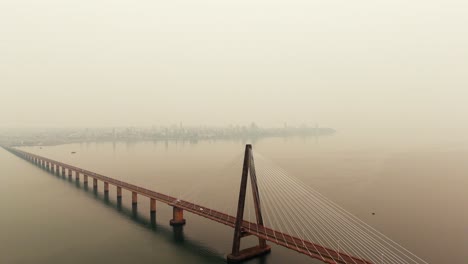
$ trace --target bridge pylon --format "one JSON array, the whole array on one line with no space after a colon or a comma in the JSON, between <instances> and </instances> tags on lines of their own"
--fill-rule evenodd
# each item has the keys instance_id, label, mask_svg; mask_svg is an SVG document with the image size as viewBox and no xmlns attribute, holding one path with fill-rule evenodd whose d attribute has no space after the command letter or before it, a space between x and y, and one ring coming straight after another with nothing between
<instances>
[{"instance_id":1,"label":"bridge pylon","mask_svg":"<svg viewBox=\"0 0 468 264\"><path fill-rule=\"evenodd\" d=\"M252 145L246 145L243 165L241 182L239 196L237 213L231 254L227 255L227 261L230 263L234 263L239 262L269 253L271 251L271 247L267 245L265 239L259 237L258 245L253 247L240 250L241 238L245 236L243 225L244 208L249 174L250 174L251 186L254 201L256 220L258 226L263 226L263 220L259 193L258 188L255 168L252 150Z\"/></svg>"}]
</instances>

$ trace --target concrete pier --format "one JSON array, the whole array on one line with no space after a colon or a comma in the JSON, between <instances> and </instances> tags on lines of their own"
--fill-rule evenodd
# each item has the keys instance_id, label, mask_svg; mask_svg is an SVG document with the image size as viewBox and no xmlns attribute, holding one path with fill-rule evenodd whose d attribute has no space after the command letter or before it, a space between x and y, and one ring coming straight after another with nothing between
<instances>
[{"instance_id":1,"label":"concrete pier","mask_svg":"<svg viewBox=\"0 0 468 264\"><path fill-rule=\"evenodd\" d=\"M62 176L64 176L66 172L65 171L65 167L62 166Z\"/></svg>"},{"instance_id":2,"label":"concrete pier","mask_svg":"<svg viewBox=\"0 0 468 264\"><path fill-rule=\"evenodd\" d=\"M150 198L150 212L156 212L156 200L152 198Z\"/></svg>"},{"instance_id":3,"label":"concrete pier","mask_svg":"<svg viewBox=\"0 0 468 264\"><path fill-rule=\"evenodd\" d=\"M242 262L246 260L254 258L271 252L271 247L267 245L263 247L261 246L256 246L245 249L240 251L236 254L231 254L227 255L227 262L230 263L235 263Z\"/></svg>"},{"instance_id":4,"label":"concrete pier","mask_svg":"<svg viewBox=\"0 0 468 264\"><path fill-rule=\"evenodd\" d=\"M98 188L98 182L96 178L93 178L93 188L96 189Z\"/></svg>"},{"instance_id":5,"label":"concrete pier","mask_svg":"<svg viewBox=\"0 0 468 264\"><path fill-rule=\"evenodd\" d=\"M137 193L136 192L132 192L132 204L135 205L137 204Z\"/></svg>"},{"instance_id":6,"label":"concrete pier","mask_svg":"<svg viewBox=\"0 0 468 264\"><path fill-rule=\"evenodd\" d=\"M75 171L75 180L79 182L80 178L80 173L77 171Z\"/></svg>"},{"instance_id":7,"label":"concrete pier","mask_svg":"<svg viewBox=\"0 0 468 264\"><path fill-rule=\"evenodd\" d=\"M117 198L120 199L122 198L122 188L118 186L117 187Z\"/></svg>"},{"instance_id":8,"label":"concrete pier","mask_svg":"<svg viewBox=\"0 0 468 264\"><path fill-rule=\"evenodd\" d=\"M83 181L86 186L88 183L88 177L85 173L83 176L84 180L85 181Z\"/></svg>"},{"instance_id":9,"label":"concrete pier","mask_svg":"<svg viewBox=\"0 0 468 264\"><path fill-rule=\"evenodd\" d=\"M177 207L173 207L173 219L170 220L170 225L175 226L185 225L186 224L186 220L183 217L183 209Z\"/></svg>"},{"instance_id":10,"label":"concrete pier","mask_svg":"<svg viewBox=\"0 0 468 264\"><path fill-rule=\"evenodd\" d=\"M109 192L109 183L108 182L104 182L104 192L107 193Z\"/></svg>"},{"instance_id":11,"label":"concrete pier","mask_svg":"<svg viewBox=\"0 0 468 264\"><path fill-rule=\"evenodd\" d=\"M71 180L72 176L72 170L70 169L68 169L68 176Z\"/></svg>"}]
</instances>

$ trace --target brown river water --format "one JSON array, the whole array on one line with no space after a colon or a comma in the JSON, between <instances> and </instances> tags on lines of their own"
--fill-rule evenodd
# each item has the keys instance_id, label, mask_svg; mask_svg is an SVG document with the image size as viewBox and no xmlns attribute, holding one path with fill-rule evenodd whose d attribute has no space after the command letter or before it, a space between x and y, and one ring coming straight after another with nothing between
<instances>
[{"instance_id":1,"label":"brown river water","mask_svg":"<svg viewBox=\"0 0 468 264\"><path fill-rule=\"evenodd\" d=\"M326 137L268 138L252 142L255 151L340 205L429 263L468 263L468 144L461 142L420 142L412 144L378 143L364 139L349 138L338 135ZM233 229L186 212L187 225L182 228L172 228L168 223L172 212L169 206L157 203L156 226L149 221L149 200L140 197L138 208L132 210L130 194L124 191L122 206L117 205L115 188L111 188L109 197L104 196L101 184L97 193L79 183L51 174L11 154L0 148L0 263L224 263L225 254L230 251ZM90 142L38 147L22 147L23 150L129 182L146 188L197 202L233 214L240 176L243 150L246 141L221 141L191 142L151 142ZM264 257L252 260L247 263L321 263L284 248L273 246L272 253ZM245 245L253 242L252 238L247 238Z\"/></svg>"}]
</instances>

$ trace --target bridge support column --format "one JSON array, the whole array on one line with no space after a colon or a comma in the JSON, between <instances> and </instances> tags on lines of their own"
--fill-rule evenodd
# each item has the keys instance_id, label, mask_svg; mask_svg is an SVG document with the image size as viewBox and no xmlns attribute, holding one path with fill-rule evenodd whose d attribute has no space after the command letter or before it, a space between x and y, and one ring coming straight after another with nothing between
<instances>
[{"instance_id":1,"label":"bridge support column","mask_svg":"<svg viewBox=\"0 0 468 264\"><path fill-rule=\"evenodd\" d=\"M104 192L107 193L109 192L109 183L108 182L104 182Z\"/></svg>"},{"instance_id":2,"label":"bridge support column","mask_svg":"<svg viewBox=\"0 0 468 264\"><path fill-rule=\"evenodd\" d=\"M89 184L88 183L88 176L85 174L83 174L84 182L85 185Z\"/></svg>"},{"instance_id":3,"label":"bridge support column","mask_svg":"<svg viewBox=\"0 0 468 264\"><path fill-rule=\"evenodd\" d=\"M71 180L72 176L72 170L68 168L68 176Z\"/></svg>"},{"instance_id":4,"label":"bridge support column","mask_svg":"<svg viewBox=\"0 0 468 264\"><path fill-rule=\"evenodd\" d=\"M121 199L122 197L122 188L118 186L117 187L117 199Z\"/></svg>"},{"instance_id":5,"label":"bridge support column","mask_svg":"<svg viewBox=\"0 0 468 264\"><path fill-rule=\"evenodd\" d=\"M132 204L135 205L137 204L137 193L136 192L132 192Z\"/></svg>"},{"instance_id":6,"label":"bridge support column","mask_svg":"<svg viewBox=\"0 0 468 264\"><path fill-rule=\"evenodd\" d=\"M152 213L156 212L156 200L152 198L150 198L150 212Z\"/></svg>"},{"instance_id":7,"label":"bridge support column","mask_svg":"<svg viewBox=\"0 0 468 264\"><path fill-rule=\"evenodd\" d=\"M177 207L173 207L173 219L170 220L170 225L173 226L179 226L184 225L186 224L186 220L183 217L183 209Z\"/></svg>"},{"instance_id":8,"label":"bridge support column","mask_svg":"<svg viewBox=\"0 0 468 264\"><path fill-rule=\"evenodd\" d=\"M51 163L50 166L50 170L53 174L55 171L55 167L54 169L55 164Z\"/></svg>"},{"instance_id":9,"label":"bridge support column","mask_svg":"<svg viewBox=\"0 0 468 264\"><path fill-rule=\"evenodd\" d=\"M66 171L65 173L65 167L62 166L62 176L65 176Z\"/></svg>"},{"instance_id":10,"label":"bridge support column","mask_svg":"<svg viewBox=\"0 0 468 264\"><path fill-rule=\"evenodd\" d=\"M75 180L79 182L80 180L80 173L77 171L75 171Z\"/></svg>"},{"instance_id":11,"label":"bridge support column","mask_svg":"<svg viewBox=\"0 0 468 264\"><path fill-rule=\"evenodd\" d=\"M98 188L98 182L96 178L93 178L93 188L96 189Z\"/></svg>"},{"instance_id":12,"label":"bridge support column","mask_svg":"<svg viewBox=\"0 0 468 264\"><path fill-rule=\"evenodd\" d=\"M237 214L232 249L232 253L227 256L228 263L236 263L268 253L271 251L271 247L267 245L265 239L259 237L259 244L256 246L241 250L240 249L240 243L243 236L243 219L245 202L249 172L250 172L252 195L254 199L255 213L258 226L263 226L263 220L260 203L260 197L258 192L258 188L255 168L251 144L246 145L244 159L241 182L238 204Z\"/></svg>"}]
</instances>

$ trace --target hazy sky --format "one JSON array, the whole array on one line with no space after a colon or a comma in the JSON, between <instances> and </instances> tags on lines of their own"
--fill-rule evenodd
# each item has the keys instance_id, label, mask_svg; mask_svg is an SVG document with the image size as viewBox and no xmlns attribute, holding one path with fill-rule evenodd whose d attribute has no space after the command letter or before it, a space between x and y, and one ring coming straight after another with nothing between
<instances>
[{"instance_id":1,"label":"hazy sky","mask_svg":"<svg viewBox=\"0 0 468 264\"><path fill-rule=\"evenodd\" d=\"M282 125L285 120L290 124L317 123L337 128L352 126L406 126L423 130L428 128L467 129L468 120L468 0L387 0L318 0L238 0L234 1L212 0L131 1L127 0L0 0L0 126L100 126L169 124L173 123L219 125L255 121L261 125Z\"/></svg>"}]
</instances>

